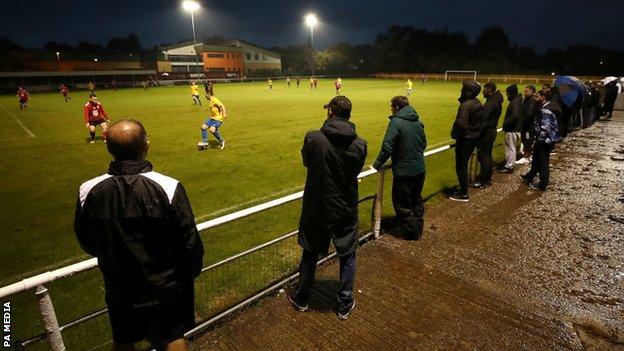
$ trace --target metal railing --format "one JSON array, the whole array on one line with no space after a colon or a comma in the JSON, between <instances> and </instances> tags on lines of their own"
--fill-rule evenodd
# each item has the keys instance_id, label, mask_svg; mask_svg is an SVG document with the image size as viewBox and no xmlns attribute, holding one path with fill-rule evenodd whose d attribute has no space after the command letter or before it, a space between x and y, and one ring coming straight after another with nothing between
<instances>
[{"instance_id":1,"label":"metal railing","mask_svg":"<svg viewBox=\"0 0 624 351\"><path fill-rule=\"evenodd\" d=\"M552 75L520 74L496 74L478 73L477 80L483 82L488 82L492 81L497 82L528 84L535 84L552 83L556 77ZM425 73L377 73L369 75L371 78L394 79L413 79L415 84L425 76L427 80L446 81L460 81L474 78L474 74L457 74L446 76L445 74ZM579 80L598 81L604 77L592 76L579 76Z\"/></svg>"},{"instance_id":2,"label":"metal railing","mask_svg":"<svg viewBox=\"0 0 624 351\"><path fill-rule=\"evenodd\" d=\"M45 285L64 278L89 271L97 266L97 259L93 258L40 274L0 288L0 299L4 299L12 295L34 289L43 323L44 332L21 341L20 346L25 348L46 339L50 350L55 351L66 350L62 332L108 313L106 308L98 310L64 325L59 325L52 300ZM234 304L226 305L219 313L202 319L196 327L185 334L186 337L191 337L217 321L292 281L298 277L298 273L294 273L292 265L280 276L272 276L270 271L267 279L271 279L274 283L267 287L265 282L262 290L255 289L255 293L241 300L234 298ZM360 236L360 243L371 238L380 238L385 174L389 166L385 166L380 170L369 169L358 174L358 180L378 174L376 194L362 198L358 202L372 201L371 218L371 227ZM303 190L289 195L197 224L197 230L201 231L244 218L257 213L281 206L299 199L303 198ZM244 260L263 250L274 249L279 245L283 245L290 239L295 237L299 231L294 231L287 234L231 256L218 262L203 268L200 275L196 280L196 284L204 284L201 281L207 272L214 272L232 262ZM455 147L455 144L447 144L424 152L425 158L440 153ZM285 250L280 251L275 257L294 251L295 244ZM321 259L318 264L324 263L337 255L334 253ZM223 285L234 284L230 282ZM261 264L265 262L255 262Z\"/></svg>"}]
</instances>

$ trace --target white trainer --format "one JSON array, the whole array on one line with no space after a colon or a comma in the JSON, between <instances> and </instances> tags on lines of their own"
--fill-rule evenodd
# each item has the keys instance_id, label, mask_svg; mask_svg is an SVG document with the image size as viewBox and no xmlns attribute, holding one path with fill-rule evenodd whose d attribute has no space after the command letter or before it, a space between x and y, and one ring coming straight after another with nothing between
<instances>
[{"instance_id":1,"label":"white trainer","mask_svg":"<svg viewBox=\"0 0 624 351\"><path fill-rule=\"evenodd\" d=\"M225 141L222 141L220 145L220 149L223 150L225 147Z\"/></svg>"},{"instance_id":2,"label":"white trainer","mask_svg":"<svg viewBox=\"0 0 624 351\"><path fill-rule=\"evenodd\" d=\"M524 158L520 158L522 159L516 161L515 164L518 165L522 165L530 163L529 159L522 157Z\"/></svg>"}]
</instances>

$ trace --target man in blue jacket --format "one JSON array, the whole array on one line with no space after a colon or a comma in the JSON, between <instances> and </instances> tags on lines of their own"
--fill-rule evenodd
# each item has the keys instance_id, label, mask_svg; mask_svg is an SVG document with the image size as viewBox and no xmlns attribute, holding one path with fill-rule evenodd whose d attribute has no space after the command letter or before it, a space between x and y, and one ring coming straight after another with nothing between
<instances>
[{"instance_id":1,"label":"man in blue jacket","mask_svg":"<svg viewBox=\"0 0 624 351\"><path fill-rule=\"evenodd\" d=\"M424 185L425 175L424 150L426 149L426 138L424 130L424 124L420 121L417 113L409 104L407 97L403 96L396 96L391 101L391 109L392 113L382 145L380 152L373 166L376 169L380 169L390 156L392 160L393 179L392 198L395 211L400 223L397 229L407 240L417 240L422 236L423 224L424 204L421 193Z\"/></svg>"},{"instance_id":2,"label":"man in blue jacket","mask_svg":"<svg viewBox=\"0 0 624 351\"><path fill-rule=\"evenodd\" d=\"M549 183L549 157L555 143L560 140L558 122L556 116L549 107L551 96L550 92L546 91L541 91L535 94L536 101L540 104L541 108L534 125L536 139L534 147L531 168L527 174L521 176L522 180L529 185L532 189L545 191ZM540 183L533 183L533 179L539 174Z\"/></svg>"}]
</instances>

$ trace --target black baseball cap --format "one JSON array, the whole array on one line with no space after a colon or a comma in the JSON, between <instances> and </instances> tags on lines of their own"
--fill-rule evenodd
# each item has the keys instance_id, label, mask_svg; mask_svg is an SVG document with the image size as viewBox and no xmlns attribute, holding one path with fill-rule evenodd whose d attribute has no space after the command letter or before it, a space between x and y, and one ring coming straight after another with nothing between
<instances>
[{"instance_id":1,"label":"black baseball cap","mask_svg":"<svg viewBox=\"0 0 624 351\"><path fill-rule=\"evenodd\" d=\"M349 118L351 114L352 106L351 101L345 96L336 96L327 104L322 107L325 109L331 108L332 112L338 117Z\"/></svg>"}]
</instances>

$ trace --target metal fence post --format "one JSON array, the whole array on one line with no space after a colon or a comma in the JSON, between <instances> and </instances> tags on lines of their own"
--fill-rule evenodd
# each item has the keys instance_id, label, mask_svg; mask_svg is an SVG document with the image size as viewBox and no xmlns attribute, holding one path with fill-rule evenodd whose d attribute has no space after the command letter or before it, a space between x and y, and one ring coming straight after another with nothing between
<instances>
[{"instance_id":1,"label":"metal fence post","mask_svg":"<svg viewBox=\"0 0 624 351\"><path fill-rule=\"evenodd\" d=\"M384 184L385 168L381 167L383 168L378 171L378 186L377 191L375 197L373 209L373 231L375 239L378 239L380 236L381 222L382 212L383 196Z\"/></svg>"},{"instance_id":2,"label":"metal fence post","mask_svg":"<svg viewBox=\"0 0 624 351\"><path fill-rule=\"evenodd\" d=\"M37 297L44 328L46 333L50 348L53 351L64 351L66 350L59 327L54 308L47 289L43 285L39 285L36 290L35 294Z\"/></svg>"}]
</instances>

